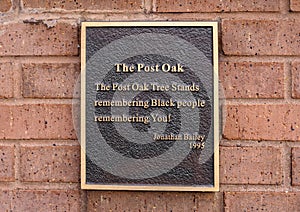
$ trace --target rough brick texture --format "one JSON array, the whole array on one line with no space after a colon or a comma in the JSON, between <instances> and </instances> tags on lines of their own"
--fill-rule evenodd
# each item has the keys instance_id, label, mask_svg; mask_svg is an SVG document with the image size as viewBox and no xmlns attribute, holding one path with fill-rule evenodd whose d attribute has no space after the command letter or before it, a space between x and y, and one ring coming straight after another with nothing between
<instances>
[{"instance_id":1,"label":"rough brick texture","mask_svg":"<svg viewBox=\"0 0 300 212\"><path fill-rule=\"evenodd\" d=\"M175 212L180 211L198 211L201 207L201 211L218 211L219 204L217 194L212 193L176 192L170 192L172 193L164 192L121 192L117 191L115 192L101 191L97 192L93 191L89 191L87 199L88 197L87 211L154 211L171 211Z\"/></svg>"},{"instance_id":2,"label":"rough brick texture","mask_svg":"<svg viewBox=\"0 0 300 212\"><path fill-rule=\"evenodd\" d=\"M14 80L14 75L17 70L17 67L11 63L0 63L0 98L9 98L13 97L14 87L15 83Z\"/></svg>"},{"instance_id":3,"label":"rough brick texture","mask_svg":"<svg viewBox=\"0 0 300 212\"><path fill-rule=\"evenodd\" d=\"M220 69L219 73L221 84L224 90L226 98L284 98L284 72L283 63L269 62L262 63L260 62L222 62L220 65Z\"/></svg>"},{"instance_id":4,"label":"rough brick texture","mask_svg":"<svg viewBox=\"0 0 300 212\"><path fill-rule=\"evenodd\" d=\"M36 104L34 105L20 105L16 106L6 105L0 105L0 130L0 139L72 139L76 138L75 131L73 126L72 115L72 109L71 105L44 105Z\"/></svg>"},{"instance_id":5,"label":"rough brick texture","mask_svg":"<svg viewBox=\"0 0 300 212\"><path fill-rule=\"evenodd\" d=\"M224 137L228 139L263 140L287 140L300 141L300 120L296 117L300 117L300 105L288 105L281 104L279 105L230 105L226 107L226 114L227 114L224 118L225 124Z\"/></svg>"},{"instance_id":6,"label":"rough brick texture","mask_svg":"<svg viewBox=\"0 0 300 212\"><path fill-rule=\"evenodd\" d=\"M293 148L292 151L292 183L293 185L297 185L300 186L300 148Z\"/></svg>"},{"instance_id":7,"label":"rough brick texture","mask_svg":"<svg viewBox=\"0 0 300 212\"><path fill-rule=\"evenodd\" d=\"M156 0L156 11L161 12L223 12L252 11L279 11L279 0L259 0L254 2L250 0L241 0L237 1L225 0L221 1L217 0L191 0L187 1L173 0L166 1L162 0Z\"/></svg>"},{"instance_id":8,"label":"rough brick texture","mask_svg":"<svg viewBox=\"0 0 300 212\"><path fill-rule=\"evenodd\" d=\"M12 196L10 191L6 190L0 190L0 196L1 210L4 211L11 211L11 202Z\"/></svg>"},{"instance_id":9,"label":"rough brick texture","mask_svg":"<svg viewBox=\"0 0 300 212\"><path fill-rule=\"evenodd\" d=\"M238 211L276 211L280 212L287 211L285 212L292 211L299 211L300 195L299 193L294 193L260 192L225 192L225 212Z\"/></svg>"},{"instance_id":10,"label":"rough brick texture","mask_svg":"<svg viewBox=\"0 0 300 212\"><path fill-rule=\"evenodd\" d=\"M14 160L15 156L14 151L14 147L12 146L0 146L0 181L14 181L15 177L15 166L14 168L15 163Z\"/></svg>"},{"instance_id":11,"label":"rough brick texture","mask_svg":"<svg viewBox=\"0 0 300 212\"><path fill-rule=\"evenodd\" d=\"M72 64L68 63L60 64L51 64L23 64L23 96L31 98L73 98L74 88L76 84L80 71L79 64Z\"/></svg>"},{"instance_id":12,"label":"rough brick texture","mask_svg":"<svg viewBox=\"0 0 300 212\"><path fill-rule=\"evenodd\" d=\"M298 0L290 0L290 7L292 11L298 11L299 13L300 9L300 1Z\"/></svg>"},{"instance_id":13,"label":"rough brick texture","mask_svg":"<svg viewBox=\"0 0 300 212\"><path fill-rule=\"evenodd\" d=\"M271 147L222 147L220 154L221 162L220 175L220 179L221 183L228 184L280 184L282 181L281 150L277 148Z\"/></svg>"},{"instance_id":14,"label":"rough brick texture","mask_svg":"<svg viewBox=\"0 0 300 212\"><path fill-rule=\"evenodd\" d=\"M25 24L21 23L9 23L11 24L0 25L1 36L0 37L0 56L15 55L78 55L78 31L77 27L66 23L57 23L54 27L49 27L45 24L39 23L32 24L28 23Z\"/></svg>"},{"instance_id":15,"label":"rough brick texture","mask_svg":"<svg viewBox=\"0 0 300 212\"><path fill-rule=\"evenodd\" d=\"M23 146L21 149L21 160L20 164L21 168L21 181L34 182L79 182L80 160L80 146L61 146L45 147L41 146L29 147Z\"/></svg>"},{"instance_id":16,"label":"rough brick texture","mask_svg":"<svg viewBox=\"0 0 300 212\"><path fill-rule=\"evenodd\" d=\"M79 212L81 205L80 194L78 191L68 190L70 191L62 190L40 190L32 191L28 190L28 191L21 190L11 191L4 190L0 192L1 211L35 211L39 212L46 211L70 211Z\"/></svg>"},{"instance_id":17,"label":"rough brick texture","mask_svg":"<svg viewBox=\"0 0 300 212\"><path fill-rule=\"evenodd\" d=\"M0 12L6 12L10 10L12 6L12 0L1 0L0 5Z\"/></svg>"},{"instance_id":18,"label":"rough brick texture","mask_svg":"<svg viewBox=\"0 0 300 212\"><path fill-rule=\"evenodd\" d=\"M90 10L124 10L128 11L135 10L141 10L142 8L142 0L117 0L113 1L109 0L100 0L102 1L94 0L88 0L90 1L82 0L46 0L42 1L38 0L23 0L23 4L24 8L29 8L50 9L54 9L75 10L79 9Z\"/></svg>"},{"instance_id":19,"label":"rough brick texture","mask_svg":"<svg viewBox=\"0 0 300 212\"><path fill-rule=\"evenodd\" d=\"M222 43L224 53L228 55L300 55L300 38L299 34L300 26L300 21L298 20L227 20L222 21Z\"/></svg>"},{"instance_id":20,"label":"rough brick texture","mask_svg":"<svg viewBox=\"0 0 300 212\"><path fill-rule=\"evenodd\" d=\"M300 98L300 62L296 62L292 63L292 97L295 98Z\"/></svg>"}]
</instances>

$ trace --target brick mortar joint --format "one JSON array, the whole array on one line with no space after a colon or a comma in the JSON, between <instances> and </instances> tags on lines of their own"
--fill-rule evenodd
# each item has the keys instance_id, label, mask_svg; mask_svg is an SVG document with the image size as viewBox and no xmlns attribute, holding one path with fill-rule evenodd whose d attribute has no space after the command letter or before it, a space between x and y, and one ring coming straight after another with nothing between
<instances>
[{"instance_id":1,"label":"brick mortar joint","mask_svg":"<svg viewBox=\"0 0 300 212\"><path fill-rule=\"evenodd\" d=\"M287 19L294 16L298 16L300 15L299 12L289 12L285 14L282 14L280 11L276 12L270 12L266 11L262 12L256 11L249 12L249 11L227 12L202 12L192 11L190 12L152 12L149 14L156 15L190 15L188 14L195 15L217 15L224 18L225 16L225 18L229 16L232 17L244 15L246 18L251 19L265 20L272 19L274 15L275 16L279 19ZM261 15L257 17L256 15Z\"/></svg>"},{"instance_id":2,"label":"brick mortar joint","mask_svg":"<svg viewBox=\"0 0 300 212\"><path fill-rule=\"evenodd\" d=\"M290 4L290 0L289 1L285 0L280 0L280 13L284 14L288 14L289 12L293 12L289 10L292 8L291 7Z\"/></svg>"},{"instance_id":3,"label":"brick mortar joint","mask_svg":"<svg viewBox=\"0 0 300 212\"><path fill-rule=\"evenodd\" d=\"M59 141L61 142L53 142L49 141L49 143L44 143L44 141L40 141L40 143L32 142L31 143L25 142L24 141L19 143L21 149L22 148L36 148L34 147L41 148L43 147L48 148L70 148L70 147L75 149L81 148L79 141L77 144L73 143L74 144L69 144L65 142Z\"/></svg>"},{"instance_id":4,"label":"brick mortar joint","mask_svg":"<svg viewBox=\"0 0 300 212\"><path fill-rule=\"evenodd\" d=\"M258 63L276 63L295 62L300 62L300 58L299 56L285 55L259 55L261 56L253 55L226 55L222 53L223 54L219 54L219 63L226 62L241 62Z\"/></svg>"},{"instance_id":5,"label":"brick mortar joint","mask_svg":"<svg viewBox=\"0 0 300 212\"><path fill-rule=\"evenodd\" d=\"M279 187L276 185L251 185L243 184L245 185L239 184L240 185L234 184L230 184L226 185L222 184L220 186L220 192L242 192L253 193L257 192L270 193L287 193L285 194L292 193L299 193L300 191L300 186L294 186L288 189L286 189L283 187Z\"/></svg>"},{"instance_id":6,"label":"brick mortar joint","mask_svg":"<svg viewBox=\"0 0 300 212\"><path fill-rule=\"evenodd\" d=\"M106 13L86 13L88 14L76 13L77 14L71 13L73 17L69 17L70 13L42 13L38 14L22 13L17 16L10 17L8 16L5 20L5 16L1 20L0 18L0 23L4 24L8 24L16 22L21 22L24 20L32 18L36 19L45 20L56 20L66 22L72 22L78 24L83 21L101 20L110 21L112 18L115 22L118 16L123 15L117 20L121 21L125 21L123 16L126 15L125 20L130 21L138 20L149 21L177 21L183 19L182 21L186 21L188 20L193 21L197 20L198 16L201 21L205 15L212 16L208 18L204 18L204 20L241 20L241 15L247 17L243 17L242 20L295 20L300 18L300 14L290 13L287 15L283 15L272 17L274 13L237 13L236 14L230 13L225 14L221 13L114 13L108 12ZM171 19L164 15L176 15L176 19ZM198 15L195 17L191 17L187 19L183 17L185 15ZM257 16L260 18L253 18L253 16ZM265 15L265 18L260 16ZM143 17L138 16L142 15Z\"/></svg>"},{"instance_id":7,"label":"brick mortar joint","mask_svg":"<svg viewBox=\"0 0 300 212\"><path fill-rule=\"evenodd\" d=\"M80 20L74 19L63 19L56 17L51 18L47 17L21 17L23 18L11 19L6 22L2 22L0 21L1 26L7 26L13 24L25 24L34 25L38 25L42 24L49 28L55 27L58 24L70 24L71 26L78 27L80 22L77 22ZM52 26L51 24L49 27L49 23L50 25L52 21L54 25Z\"/></svg>"},{"instance_id":8,"label":"brick mortar joint","mask_svg":"<svg viewBox=\"0 0 300 212\"><path fill-rule=\"evenodd\" d=\"M55 105L66 105L71 106L76 103L79 102L79 99L75 98L33 98L20 98L14 99L16 98L12 98L8 99L0 99L0 106L16 106L31 105L35 106L44 105L50 105L48 106Z\"/></svg>"},{"instance_id":9,"label":"brick mortar joint","mask_svg":"<svg viewBox=\"0 0 300 212\"><path fill-rule=\"evenodd\" d=\"M20 170L21 172L21 163L20 158L21 156L20 151L21 147L20 149L20 144L18 143L19 144L15 144L15 180L16 186L17 188L19 184L20 185L21 174Z\"/></svg>"},{"instance_id":10,"label":"brick mortar joint","mask_svg":"<svg viewBox=\"0 0 300 212\"><path fill-rule=\"evenodd\" d=\"M80 146L80 144L79 140L70 139L66 140L60 140L54 139L50 140L50 139L45 140L41 140L35 139L37 140L29 139L31 140L25 139L0 139L0 147L2 146L6 146L21 145L32 146L36 145L37 146L53 146L54 143L57 146Z\"/></svg>"},{"instance_id":11,"label":"brick mortar joint","mask_svg":"<svg viewBox=\"0 0 300 212\"><path fill-rule=\"evenodd\" d=\"M291 105L300 106L300 99L276 99L272 98L264 99L262 98L258 99L252 98L254 99L247 98L249 99L235 99L231 98L233 99L225 99L226 102L225 102L224 106L237 106L235 105L244 106L268 106L266 105L272 106L270 105L276 106L287 105Z\"/></svg>"},{"instance_id":12,"label":"brick mortar joint","mask_svg":"<svg viewBox=\"0 0 300 212\"><path fill-rule=\"evenodd\" d=\"M282 159L281 161L283 169L283 185L288 189L292 187L292 165L291 167L292 159L292 147L288 146L289 145L284 145L283 150Z\"/></svg>"},{"instance_id":13,"label":"brick mortar joint","mask_svg":"<svg viewBox=\"0 0 300 212\"><path fill-rule=\"evenodd\" d=\"M20 192L29 191L27 192L34 191L32 192L41 191L45 192L60 191L68 191L75 192L79 192L83 191L75 187L69 187L65 185L71 183L51 183L56 185L52 185L48 188L45 187L47 186L42 186L46 182L40 182L41 186L42 187L38 188L32 188L28 189L27 187L21 187L23 186L17 187L10 187L4 188L6 187L1 187L1 181L0 184L0 191L6 191L15 192L22 191ZM60 185L62 185L62 188L56 187ZM32 185L37 185L33 183L32 183ZM78 183L72 183L75 184L80 184ZM31 184L30 183L26 183L29 184ZM28 186L30 185L25 185ZM51 187L52 186L54 187Z\"/></svg>"},{"instance_id":14,"label":"brick mortar joint","mask_svg":"<svg viewBox=\"0 0 300 212\"><path fill-rule=\"evenodd\" d=\"M260 141L256 140L229 140L222 138L222 139L220 142L220 147L272 147L283 148L285 144L286 145L291 148L299 148L300 146L300 142L291 141L273 140L264 140Z\"/></svg>"},{"instance_id":15,"label":"brick mortar joint","mask_svg":"<svg viewBox=\"0 0 300 212\"><path fill-rule=\"evenodd\" d=\"M237 16L244 15L247 17L252 17L257 14L264 15L253 19L264 19L270 15L272 16L274 15L279 18L283 19L285 18L289 18L289 16L299 16L300 11L291 11L286 14L282 14L280 11L276 12L268 11L252 11L220 12L203 12L193 11L187 12L189 11L183 12L156 12L152 11L150 12L146 12L143 10L105 10L78 10L73 10L53 9L49 10L39 9L31 9L33 10L27 9L29 10L21 10L18 16L22 17L27 15L36 16L51 15L49 14L58 15L67 15L74 14L69 17L72 18L78 17L78 15L84 16L91 15L100 15L107 14L112 15L137 14L150 15L148 14L155 15L167 15L165 14L174 15L179 15L177 14L186 15L190 14L195 15L207 15L207 14L223 16ZM8 15L12 12L8 12L3 15Z\"/></svg>"},{"instance_id":16,"label":"brick mortar joint","mask_svg":"<svg viewBox=\"0 0 300 212\"><path fill-rule=\"evenodd\" d=\"M287 61L289 62L285 62L284 67L284 77L285 81L284 86L284 98L287 100L293 101L292 95L293 93L293 87L292 83L293 79L292 72L292 67L291 62Z\"/></svg>"}]
</instances>

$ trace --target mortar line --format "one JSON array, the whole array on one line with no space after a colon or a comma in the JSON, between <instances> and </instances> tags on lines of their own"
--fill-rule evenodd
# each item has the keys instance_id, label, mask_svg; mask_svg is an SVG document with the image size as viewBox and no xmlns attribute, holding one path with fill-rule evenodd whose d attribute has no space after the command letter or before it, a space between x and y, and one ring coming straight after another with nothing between
<instances>
[{"instance_id":1,"label":"mortar line","mask_svg":"<svg viewBox=\"0 0 300 212\"><path fill-rule=\"evenodd\" d=\"M186 20L184 19L200 20L207 19L212 20L216 20L219 18L229 20L256 20L260 21L271 20L284 20L291 19L299 20L299 18L300 14L296 13L292 13L282 14L279 12L249 12L221 13L208 13L194 12L170 13L171 12L165 13L160 12L158 13L152 13L158 17L167 19L172 20ZM172 17L172 19L169 18Z\"/></svg>"},{"instance_id":2,"label":"mortar line","mask_svg":"<svg viewBox=\"0 0 300 212\"><path fill-rule=\"evenodd\" d=\"M16 15L16 17L19 16L21 9L21 0L12 0L13 5Z\"/></svg>"},{"instance_id":3,"label":"mortar line","mask_svg":"<svg viewBox=\"0 0 300 212\"><path fill-rule=\"evenodd\" d=\"M251 105L283 105L290 104L299 105L300 103L300 99L273 99L269 98L263 99L227 99L229 98L225 99L225 106L229 106L239 104L240 106Z\"/></svg>"},{"instance_id":4,"label":"mortar line","mask_svg":"<svg viewBox=\"0 0 300 212\"><path fill-rule=\"evenodd\" d=\"M143 0L143 7L146 14L150 14L152 10L152 0Z\"/></svg>"},{"instance_id":5,"label":"mortar line","mask_svg":"<svg viewBox=\"0 0 300 212\"><path fill-rule=\"evenodd\" d=\"M285 143L289 146L300 146L300 140L299 142L291 141L285 141L279 140L269 141L247 140L228 140L222 139L220 143L220 147L259 147L282 147L282 144Z\"/></svg>"},{"instance_id":6,"label":"mortar line","mask_svg":"<svg viewBox=\"0 0 300 212\"><path fill-rule=\"evenodd\" d=\"M157 3L157 0L152 0L152 12L154 15L157 11L156 7Z\"/></svg>"},{"instance_id":7,"label":"mortar line","mask_svg":"<svg viewBox=\"0 0 300 212\"><path fill-rule=\"evenodd\" d=\"M68 98L62 99L44 99L40 98L42 99L27 98L17 99L12 98L10 99L0 99L0 105L10 105L14 106L27 105L31 104L32 105L46 104L50 105L59 104L64 105L64 104L68 105L72 105L76 103L78 103L76 99L70 99L72 98L66 99Z\"/></svg>"},{"instance_id":8,"label":"mortar line","mask_svg":"<svg viewBox=\"0 0 300 212\"><path fill-rule=\"evenodd\" d=\"M292 185L291 181L292 183L291 177L292 179L291 172L291 147L289 147L286 143L283 147L282 161L283 169L283 175L284 173L283 180L284 186L285 186L287 191L291 190L292 189L291 185Z\"/></svg>"},{"instance_id":9,"label":"mortar line","mask_svg":"<svg viewBox=\"0 0 300 212\"><path fill-rule=\"evenodd\" d=\"M23 98L22 92L23 90L23 75L22 68L21 64L17 62L16 67L17 65L17 70L14 74L14 97L15 99L19 99Z\"/></svg>"},{"instance_id":10,"label":"mortar line","mask_svg":"<svg viewBox=\"0 0 300 212\"><path fill-rule=\"evenodd\" d=\"M220 187L220 192L278 192L282 193L295 192L300 192L300 186L289 187L287 190L284 185L274 185L262 184L258 185L240 184L221 184Z\"/></svg>"},{"instance_id":11,"label":"mortar line","mask_svg":"<svg viewBox=\"0 0 300 212\"><path fill-rule=\"evenodd\" d=\"M291 147L291 151L290 160L291 160L290 164L290 168L291 182L291 187L300 187L300 186L299 182L298 185L294 185L296 184L293 185L293 180L294 180L293 177L293 170L294 172L293 167L294 162L296 159L294 156L294 151L296 151L296 149L293 149L298 147L293 147L295 146ZM298 148L300 148L299 146ZM296 172L297 174L297 171Z\"/></svg>"},{"instance_id":12,"label":"mortar line","mask_svg":"<svg viewBox=\"0 0 300 212\"><path fill-rule=\"evenodd\" d=\"M8 62L15 61L22 64L27 63L62 63L60 64L69 63L79 63L80 61L80 57L78 56L46 56L13 56L7 55L9 56L0 56L0 62L5 63L3 62Z\"/></svg>"},{"instance_id":13,"label":"mortar line","mask_svg":"<svg viewBox=\"0 0 300 212\"><path fill-rule=\"evenodd\" d=\"M43 147L79 147L80 145L79 141L77 140L19 140L20 146L32 147L38 147L36 146Z\"/></svg>"},{"instance_id":14,"label":"mortar line","mask_svg":"<svg viewBox=\"0 0 300 212\"><path fill-rule=\"evenodd\" d=\"M210 12L177 12L179 13L169 12L164 13L162 12L153 12L148 14L143 11L131 12L133 11L123 11L119 12L113 11L78 11L74 10L66 11L63 10L58 12L52 11L33 13L29 11L22 11L16 20L15 16L13 19L8 15L1 18L1 20L8 22L17 21L21 22L24 20L34 18L32 19L47 20L58 20L62 22L66 21L67 22L71 21L78 24L78 19L84 18L87 20L107 20L108 17L116 19L119 15L120 16L119 20L126 20L135 19L139 16L138 20L181 20L183 21L188 19L191 20L208 20L229 19L234 20L238 19L249 20L275 20L282 19L280 20L292 19L299 20L300 14L298 13L292 13L282 14L280 11L276 12L232 12L234 13L227 12L223 13L217 12L208 13ZM155 10L155 5L152 9Z\"/></svg>"},{"instance_id":15,"label":"mortar line","mask_svg":"<svg viewBox=\"0 0 300 212\"><path fill-rule=\"evenodd\" d=\"M289 14L290 6L290 0L280 0L280 13L284 15Z\"/></svg>"},{"instance_id":16,"label":"mortar line","mask_svg":"<svg viewBox=\"0 0 300 212\"><path fill-rule=\"evenodd\" d=\"M80 183L78 182L69 182L61 183L63 182L58 183L50 182L52 183L46 182L22 182L18 183L16 182L10 183L4 182L0 182L0 190L12 190L10 191L19 190L69 190L80 191Z\"/></svg>"},{"instance_id":17,"label":"mortar line","mask_svg":"<svg viewBox=\"0 0 300 212\"><path fill-rule=\"evenodd\" d=\"M14 157L15 163L15 186L18 187L19 183L20 185L21 179L21 148L19 143L15 143L17 144L14 144L15 148L15 159Z\"/></svg>"},{"instance_id":18,"label":"mortar line","mask_svg":"<svg viewBox=\"0 0 300 212\"><path fill-rule=\"evenodd\" d=\"M292 96L292 79L291 66L290 62L285 62L284 67L284 79L285 83L284 84L284 93L285 99L290 100L288 101L293 101Z\"/></svg>"},{"instance_id":19,"label":"mortar line","mask_svg":"<svg viewBox=\"0 0 300 212\"><path fill-rule=\"evenodd\" d=\"M284 62L288 62L296 60L300 60L299 56L295 55L258 55L260 56L254 55L228 55L220 54L220 62L234 61L239 62Z\"/></svg>"},{"instance_id":20,"label":"mortar line","mask_svg":"<svg viewBox=\"0 0 300 212\"><path fill-rule=\"evenodd\" d=\"M29 146L32 145L38 145L53 146L53 144L57 145L58 146L65 146L63 145L70 146L77 146L78 143L79 145L79 141L76 139L70 139L66 140L58 139L0 139L0 145L4 145L4 146L8 144L11 145L17 144Z\"/></svg>"},{"instance_id":21,"label":"mortar line","mask_svg":"<svg viewBox=\"0 0 300 212\"><path fill-rule=\"evenodd\" d=\"M81 195L80 193L81 201L81 211L86 212L88 212L87 208L88 204L86 203L88 203L87 192L86 190L81 190Z\"/></svg>"}]
</instances>

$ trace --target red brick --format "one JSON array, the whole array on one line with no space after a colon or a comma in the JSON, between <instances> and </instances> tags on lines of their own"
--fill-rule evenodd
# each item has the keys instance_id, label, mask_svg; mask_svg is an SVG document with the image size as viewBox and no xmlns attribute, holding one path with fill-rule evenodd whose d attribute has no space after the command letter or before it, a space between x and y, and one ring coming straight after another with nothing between
<instances>
[{"instance_id":1,"label":"red brick","mask_svg":"<svg viewBox=\"0 0 300 212\"><path fill-rule=\"evenodd\" d=\"M73 126L72 113L72 109L71 105L65 105L53 104L49 105L39 104L35 104L31 105L28 104L24 105L1 105L0 108L1 113L0 114L0 139L76 139L75 131Z\"/></svg>"},{"instance_id":2,"label":"red brick","mask_svg":"<svg viewBox=\"0 0 300 212\"><path fill-rule=\"evenodd\" d=\"M287 211L285 212L292 211L299 211L300 205L299 206L300 200L300 193L291 193L269 192L225 192L225 211L279 211Z\"/></svg>"},{"instance_id":3,"label":"red brick","mask_svg":"<svg viewBox=\"0 0 300 212\"><path fill-rule=\"evenodd\" d=\"M12 6L12 0L1 0L0 8L0 12L6 12L10 10Z\"/></svg>"},{"instance_id":4,"label":"red brick","mask_svg":"<svg viewBox=\"0 0 300 212\"><path fill-rule=\"evenodd\" d=\"M14 74L17 70L17 66L10 63L0 63L0 98L11 98L13 97L14 87L15 82L14 81Z\"/></svg>"},{"instance_id":5,"label":"red brick","mask_svg":"<svg viewBox=\"0 0 300 212\"><path fill-rule=\"evenodd\" d=\"M225 127L224 132L224 137L228 139L247 140L287 140L300 141L300 121L298 117L300 117L300 105L287 105L281 104L279 105L230 105L226 107L226 114L227 114L224 118Z\"/></svg>"},{"instance_id":6,"label":"red brick","mask_svg":"<svg viewBox=\"0 0 300 212\"><path fill-rule=\"evenodd\" d=\"M300 148L293 148L292 151L292 185L296 185L300 186Z\"/></svg>"},{"instance_id":7,"label":"red brick","mask_svg":"<svg viewBox=\"0 0 300 212\"><path fill-rule=\"evenodd\" d=\"M80 72L79 64L66 63L62 64L23 64L23 97L40 98L73 98L74 88Z\"/></svg>"},{"instance_id":8,"label":"red brick","mask_svg":"<svg viewBox=\"0 0 300 212\"><path fill-rule=\"evenodd\" d=\"M247 0L241 0L237 1L225 0L222 1L218 0L200 0L196 1L194 0L187 1L173 0L163 1L165 0L156 0L156 11L161 12L223 12L252 11L279 11L279 0L259 0L254 2Z\"/></svg>"},{"instance_id":9,"label":"red brick","mask_svg":"<svg viewBox=\"0 0 300 212\"><path fill-rule=\"evenodd\" d=\"M282 181L281 151L279 148L269 147L222 147L220 153L221 162L220 173L220 182L224 184L280 184Z\"/></svg>"},{"instance_id":10,"label":"red brick","mask_svg":"<svg viewBox=\"0 0 300 212\"><path fill-rule=\"evenodd\" d=\"M224 90L226 98L284 98L284 74L283 63L271 62L264 62L266 63L258 62L221 62L220 65L220 80Z\"/></svg>"},{"instance_id":11,"label":"red brick","mask_svg":"<svg viewBox=\"0 0 300 212\"><path fill-rule=\"evenodd\" d=\"M87 204L87 211L159 211L171 211L175 212L188 211L197 211L200 207L202 211L217 211L217 198L216 194L212 193L178 192L121 192L117 191L113 192L107 191L89 191L87 194L88 201Z\"/></svg>"},{"instance_id":12,"label":"red brick","mask_svg":"<svg viewBox=\"0 0 300 212\"><path fill-rule=\"evenodd\" d=\"M80 146L60 146L50 147L40 146L30 147L22 146L21 149L21 161L20 163L21 181L32 182L79 182L80 162Z\"/></svg>"},{"instance_id":13,"label":"red brick","mask_svg":"<svg viewBox=\"0 0 300 212\"><path fill-rule=\"evenodd\" d=\"M300 27L300 20L236 20L224 20L222 24L222 36L223 50L226 55L300 55L300 39L299 35Z\"/></svg>"},{"instance_id":14,"label":"red brick","mask_svg":"<svg viewBox=\"0 0 300 212\"><path fill-rule=\"evenodd\" d=\"M58 23L53 27L49 28L44 24L40 23L34 24L13 23L5 25L0 25L1 36L0 37L0 56L15 55L78 55L78 31L77 27L66 23Z\"/></svg>"},{"instance_id":15,"label":"red brick","mask_svg":"<svg viewBox=\"0 0 300 212\"><path fill-rule=\"evenodd\" d=\"M300 9L300 1L298 0L290 0L290 9L293 11L298 11L299 13Z\"/></svg>"},{"instance_id":16,"label":"red brick","mask_svg":"<svg viewBox=\"0 0 300 212\"><path fill-rule=\"evenodd\" d=\"M12 196L10 191L4 190L0 190L0 198L1 210L4 211L12 211L10 210L11 206L11 202Z\"/></svg>"},{"instance_id":17,"label":"red brick","mask_svg":"<svg viewBox=\"0 0 300 212\"><path fill-rule=\"evenodd\" d=\"M42 1L38 0L23 0L23 4L24 8L28 8L49 9L53 9L74 10L79 10L77 9L86 10L122 10L129 11L142 10L142 0L117 0L113 1L109 0L100 0L102 1L92 0L87 1L85 0L75 0L77 1L69 0L64 1L62 0L46 0Z\"/></svg>"},{"instance_id":18,"label":"red brick","mask_svg":"<svg viewBox=\"0 0 300 212\"><path fill-rule=\"evenodd\" d=\"M14 167L15 163L14 159L15 161L14 147L12 146L0 146L0 181L14 181L15 177L15 169Z\"/></svg>"},{"instance_id":19,"label":"red brick","mask_svg":"<svg viewBox=\"0 0 300 212\"><path fill-rule=\"evenodd\" d=\"M23 191L13 191L13 197L11 200L11 211L70 211L79 212L81 206L80 194L78 191L68 190L49 190L47 191L43 190L29 191L31 190L26 191L22 190Z\"/></svg>"},{"instance_id":20,"label":"red brick","mask_svg":"<svg viewBox=\"0 0 300 212\"><path fill-rule=\"evenodd\" d=\"M300 98L300 62L296 62L292 63L292 97L295 98Z\"/></svg>"}]
</instances>

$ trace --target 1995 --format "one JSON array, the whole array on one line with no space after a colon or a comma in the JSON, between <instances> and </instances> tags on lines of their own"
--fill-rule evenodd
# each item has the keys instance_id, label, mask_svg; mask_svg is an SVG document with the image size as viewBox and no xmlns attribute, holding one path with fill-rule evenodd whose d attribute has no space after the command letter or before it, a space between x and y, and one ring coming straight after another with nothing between
<instances>
[{"instance_id":1,"label":"1995","mask_svg":"<svg viewBox=\"0 0 300 212\"><path fill-rule=\"evenodd\" d=\"M193 149L204 149L205 145L205 142L190 142L190 148Z\"/></svg>"}]
</instances>

